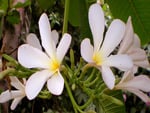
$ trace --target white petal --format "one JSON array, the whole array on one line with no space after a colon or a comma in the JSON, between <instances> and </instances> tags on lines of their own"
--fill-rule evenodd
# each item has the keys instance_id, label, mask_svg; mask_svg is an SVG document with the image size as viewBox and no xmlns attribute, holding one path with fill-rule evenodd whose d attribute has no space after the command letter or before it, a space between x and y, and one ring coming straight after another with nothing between
<instances>
[{"instance_id":1,"label":"white petal","mask_svg":"<svg viewBox=\"0 0 150 113\"><path fill-rule=\"evenodd\" d=\"M40 42L36 35L34 33L30 33L27 37L27 39L26 40L28 44L32 45L32 46L41 50L42 50L42 48L40 44Z\"/></svg>"},{"instance_id":2,"label":"white petal","mask_svg":"<svg viewBox=\"0 0 150 113\"><path fill-rule=\"evenodd\" d=\"M107 30L106 35L102 46L100 51L102 51L102 53L105 53L105 56L108 56L119 44L123 37L125 30L125 25L121 20L117 19L113 21L109 27L108 32Z\"/></svg>"},{"instance_id":3,"label":"white petal","mask_svg":"<svg viewBox=\"0 0 150 113\"><path fill-rule=\"evenodd\" d=\"M122 41L120 45L120 47L118 51L119 54L126 53L127 50L130 49L131 45L132 46L134 39L134 33L131 20L131 17L129 17L127 22L126 27L125 33Z\"/></svg>"},{"instance_id":4,"label":"white petal","mask_svg":"<svg viewBox=\"0 0 150 113\"><path fill-rule=\"evenodd\" d=\"M48 70L45 70L37 72L30 76L26 83L25 90L27 96L29 100L31 100L35 98L39 93L42 89L45 83L48 79L51 75L52 76L53 73Z\"/></svg>"},{"instance_id":5,"label":"white petal","mask_svg":"<svg viewBox=\"0 0 150 113\"><path fill-rule=\"evenodd\" d=\"M52 30L51 34L52 34L53 39L55 43L55 45L57 45L59 37L59 35L57 31L56 30Z\"/></svg>"},{"instance_id":6,"label":"white petal","mask_svg":"<svg viewBox=\"0 0 150 113\"><path fill-rule=\"evenodd\" d=\"M126 83L125 87L129 87L141 90L146 92L150 92L150 86L149 88L150 84L150 78L149 78L145 75L138 75L140 76L136 76L131 80L127 82Z\"/></svg>"},{"instance_id":7,"label":"white petal","mask_svg":"<svg viewBox=\"0 0 150 113\"><path fill-rule=\"evenodd\" d=\"M50 57L55 57L56 46L53 38L51 32L50 23L48 18L46 14L44 13L43 13L40 18L39 21L39 28L41 37L42 45L43 46L45 50L48 54Z\"/></svg>"},{"instance_id":8,"label":"white petal","mask_svg":"<svg viewBox=\"0 0 150 113\"><path fill-rule=\"evenodd\" d=\"M25 93L23 89L23 91L21 90L11 90L11 94L12 98L15 98L25 96Z\"/></svg>"},{"instance_id":9,"label":"white petal","mask_svg":"<svg viewBox=\"0 0 150 113\"><path fill-rule=\"evenodd\" d=\"M23 44L23 45L19 47L18 52L18 59L19 63L20 63L24 66L28 68L49 68L49 62L50 60L46 54L38 49L33 47L28 44Z\"/></svg>"},{"instance_id":10,"label":"white petal","mask_svg":"<svg viewBox=\"0 0 150 113\"><path fill-rule=\"evenodd\" d=\"M7 91L2 92L0 96L0 103L4 103L14 98L22 96L22 92L17 90L13 91L15 90L8 91L10 90L5 90Z\"/></svg>"},{"instance_id":11,"label":"white petal","mask_svg":"<svg viewBox=\"0 0 150 113\"><path fill-rule=\"evenodd\" d=\"M24 85L19 81L17 77L13 76L10 76L11 84L11 85L17 89L24 90Z\"/></svg>"},{"instance_id":12,"label":"white petal","mask_svg":"<svg viewBox=\"0 0 150 113\"><path fill-rule=\"evenodd\" d=\"M64 88L64 80L61 74L58 72L56 76L56 74L51 77L47 82L47 86L50 92L55 95L60 95L62 92Z\"/></svg>"},{"instance_id":13,"label":"white petal","mask_svg":"<svg viewBox=\"0 0 150 113\"><path fill-rule=\"evenodd\" d=\"M2 92L0 96L0 103L4 103L12 99L12 98L11 94L9 90Z\"/></svg>"},{"instance_id":14,"label":"white petal","mask_svg":"<svg viewBox=\"0 0 150 113\"><path fill-rule=\"evenodd\" d=\"M126 71L132 68L133 67L133 63L131 59L128 55L123 55L119 54L121 55L112 55L109 57L108 58L104 63L104 65L111 66L115 67L123 71Z\"/></svg>"},{"instance_id":15,"label":"white petal","mask_svg":"<svg viewBox=\"0 0 150 113\"><path fill-rule=\"evenodd\" d=\"M128 89L128 91L129 91L136 95L140 98L146 103L150 103L150 98L145 94L141 91L140 90L132 89Z\"/></svg>"},{"instance_id":16,"label":"white petal","mask_svg":"<svg viewBox=\"0 0 150 113\"><path fill-rule=\"evenodd\" d=\"M19 103L22 99L24 97L17 97L19 98L15 98L12 102L11 107L10 105L11 110L14 110Z\"/></svg>"},{"instance_id":17,"label":"white petal","mask_svg":"<svg viewBox=\"0 0 150 113\"><path fill-rule=\"evenodd\" d=\"M89 39L84 39L81 43L81 50L80 48L81 52L81 55L85 61L89 62L93 62L92 58L93 54L93 50L94 52L93 47L91 44Z\"/></svg>"},{"instance_id":18,"label":"white petal","mask_svg":"<svg viewBox=\"0 0 150 113\"><path fill-rule=\"evenodd\" d=\"M102 66L102 77L105 83L109 89L113 89L114 87L115 81L115 77L110 68L105 66Z\"/></svg>"},{"instance_id":19,"label":"white petal","mask_svg":"<svg viewBox=\"0 0 150 113\"><path fill-rule=\"evenodd\" d=\"M65 33L62 38L57 48L57 57L60 62L62 61L64 57L67 52L67 50L68 50L71 43L71 36L69 34Z\"/></svg>"},{"instance_id":20,"label":"white petal","mask_svg":"<svg viewBox=\"0 0 150 113\"><path fill-rule=\"evenodd\" d=\"M94 43L94 49L97 49L95 50L99 49L100 46L103 39L104 25L104 14L102 9L100 5L98 4L94 4L90 6L89 11L89 15L88 13L89 19L89 23L93 37Z\"/></svg>"}]
</instances>

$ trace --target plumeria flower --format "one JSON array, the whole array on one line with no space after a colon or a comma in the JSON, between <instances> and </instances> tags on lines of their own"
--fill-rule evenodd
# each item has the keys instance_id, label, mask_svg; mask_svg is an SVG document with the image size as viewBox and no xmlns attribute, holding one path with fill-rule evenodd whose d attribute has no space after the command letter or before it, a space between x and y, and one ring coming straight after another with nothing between
<instances>
[{"instance_id":1,"label":"plumeria flower","mask_svg":"<svg viewBox=\"0 0 150 113\"><path fill-rule=\"evenodd\" d=\"M9 83L15 88L17 89L15 90L7 90L1 93L0 98L0 103L4 103L12 99L14 99L12 102L11 106L10 106L12 111L13 110L16 108L16 107L25 96L26 96L25 91L25 85L26 81L27 80L23 79L23 83L20 82L17 78L18 77L10 77L11 82Z\"/></svg>"},{"instance_id":2,"label":"plumeria flower","mask_svg":"<svg viewBox=\"0 0 150 113\"><path fill-rule=\"evenodd\" d=\"M126 25L126 29L124 37L120 45L120 47L118 51L118 54L127 54L132 58L134 65L134 72L136 72L138 67L141 67L146 68L150 67L150 66L146 53L142 48L141 50L141 45L139 37L134 33L131 20L131 17L129 17Z\"/></svg>"},{"instance_id":3,"label":"plumeria flower","mask_svg":"<svg viewBox=\"0 0 150 113\"><path fill-rule=\"evenodd\" d=\"M119 19L115 19L111 24L107 32L106 33L105 38L103 38L104 28L105 27L104 22L105 24L104 18L104 14L99 4L96 3L96 4L91 5L90 9L89 10L89 23L93 37L93 42L94 46L92 46L89 39L87 38L82 41L81 46L81 55L85 61L86 61L90 64L93 65L99 69L102 73L102 77L107 86L111 89L114 87L115 81L115 77L113 73L110 68L112 66L124 71L129 70L133 65L132 61L130 57L126 55L113 55L111 54L113 51L119 44L123 37L125 30L125 24L121 21ZM103 44L102 42L103 40Z\"/></svg>"},{"instance_id":4,"label":"plumeria flower","mask_svg":"<svg viewBox=\"0 0 150 113\"><path fill-rule=\"evenodd\" d=\"M149 88L150 84L150 79L145 75L134 76L133 71L128 71L124 73L123 77L120 82L116 85L114 89L121 89L125 91L128 91L136 95L140 98L146 103L148 104L149 103L150 105L150 98L144 93L142 92L150 92L150 86Z\"/></svg>"},{"instance_id":5,"label":"plumeria flower","mask_svg":"<svg viewBox=\"0 0 150 113\"><path fill-rule=\"evenodd\" d=\"M51 29L50 24L48 18L46 14L42 14L39 21L39 26L41 38L41 42L45 51L44 53L39 45L39 43L37 40L36 35L32 34L29 35L27 41L28 44L24 44L19 47L18 52L18 60L24 67L31 68L37 68L40 70L35 73L31 75L27 81L26 85L25 90L27 96L30 100L35 98L39 93L43 87L46 81L47 83L47 87L50 92L55 95L59 95L62 93L64 86L64 80L60 72L60 69L61 63L70 45L71 41L71 37L69 34L65 33L60 41L60 42L56 49L56 47L58 40L58 34L55 30L51 32ZM36 44L32 44L34 43L34 40Z\"/></svg>"}]
</instances>

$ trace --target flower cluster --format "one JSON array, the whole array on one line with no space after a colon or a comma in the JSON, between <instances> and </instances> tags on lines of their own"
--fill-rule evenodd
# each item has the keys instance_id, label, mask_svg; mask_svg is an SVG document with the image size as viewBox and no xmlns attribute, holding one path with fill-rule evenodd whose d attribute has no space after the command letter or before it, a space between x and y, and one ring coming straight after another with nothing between
<instances>
[{"instance_id":1,"label":"flower cluster","mask_svg":"<svg viewBox=\"0 0 150 113\"><path fill-rule=\"evenodd\" d=\"M96 3L90 6L88 15L90 28L92 33L93 38L93 42L91 45L90 39L86 38L81 42L80 50L82 58L87 62L86 66L97 68L101 74L103 80L105 84L109 90L120 90L128 91L135 94L139 97L146 103L150 103L150 98L145 94L141 91L150 92L150 79L145 75L140 75L136 76L134 75L137 71L139 67L146 68L150 67L145 51L141 47L140 40L134 32L132 24L130 16L126 24L118 19L114 19L110 25L106 33L104 33L105 29L105 20L103 10L99 4ZM55 30L51 31L51 27L47 16L44 12L39 19L39 28L41 39L41 45L39 40L35 34L31 33L27 36L27 43L22 45L18 48L18 62L24 67L30 69L38 69L33 73L32 73L28 79L22 83L15 77L10 77L11 83L12 86L18 90L8 90L1 93L0 98L0 103L3 103L11 99L14 99L11 106L11 109L14 110L19 102L26 96L30 100L35 99L38 95L47 82L47 88L50 93L54 95L61 95L63 91L64 87L64 78L62 73L61 75L62 67L62 62L70 46L71 42L71 35L67 33L64 33L59 43L58 44L59 33ZM116 82L116 76L112 69L113 67L120 71L124 72L122 79L118 82Z\"/></svg>"}]
</instances>

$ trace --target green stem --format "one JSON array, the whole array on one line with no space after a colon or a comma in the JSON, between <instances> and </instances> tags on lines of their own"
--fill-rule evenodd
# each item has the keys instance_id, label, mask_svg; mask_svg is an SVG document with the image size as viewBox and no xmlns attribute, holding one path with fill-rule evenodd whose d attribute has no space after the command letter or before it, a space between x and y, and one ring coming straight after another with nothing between
<instances>
[{"instance_id":1,"label":"green stem","mask_svg":"<svg viewBox=\"0 0 150 113\"><path fill-rule=\"evenodd\" d=\"M77 109L80 113L84 113L79 107L76 102L72 94L71 90L65 77L64 78L65 86L66 88L71 101L75 112L77 112Z\"/></svg>"},{"instance_id":2,"label":"green stem","mask_svg":"<svg viewBox=\"0 0 150 113\"><path fill-rule=\"evenodd\" d=\"M90 81L84 85L87 87L89 87L95 84L99 79L98 75L93 81Z\"/></svg>"},{"instance_id":3,"label":"green stem","mask_svg":"<svg viewBox=\"0 0 150 113\"><path fill-rule=\"evenodd\" d=\"M1 72L0 73L0 79L1 79L10 73L14 72L16 70L12 68L9 68Z\"/></svg>"},{"instance_id":4,"label":"green stem","mask_svg":"<svg viewBox=\"0 0 150 113\"><path fill-rule=\"evenodd\" d=\"M69 8L70 0L65 0L65 6L64 17L63 30L62 34L66 33L67 32L68 24L68 20Z\"/></svg>"},{"instance_id":5,"label":"green stem","mask_svg":"<svg viewBox=\"0 0 150 113\"><path fill-rule=\"evenodd\" d=\"M84 82L87 83L92 82L90 81L94 78L92 77L97 74L95 74L96 70L95 68L94 68L89 76Z\"/></svg>"},{"instance_id":6,"label":"green stem","mask_svg":"<svg viewBox=\"0 0 150 113\"><path fill-rule=\"evenodd\" d=\"M2 57L15 65L18 65L18 63L15 59L10 56L6 54L3 54Z\"/></svg>"},{"instance_id":7,"label":"green stem","mask_svg":"<svg viewBox=\"0 0 150 113\"><path fill-rule=\"evenodd\" d=\"M82 109L83 109L90 105L90 104L93 100L93 96L90 96L90 97L86 103L83 105L79 107Z\"/></svg>"},{"instance_id":8,"label":"green stem","mask_svg":"<svg viewBox=\"0 0 150 113\"><path fill-rule=\"evenodd\" d=\"M79 80L83 79L84 76L87 71L88 68L93 67L89 64L87 64L83 67L82 72L80 75Z\"/></svg>"},{"instance_id":9,"label":"green stem","mask_svg":"<svg viewBox=\"0 0 150 113\"><path fill-rule=\"evenodd\" d=\"M75 66L74 57L74 53L73 49L70 49L70 60L71 64L71 68L73 71Z\"/></svg>"}]
</instances>

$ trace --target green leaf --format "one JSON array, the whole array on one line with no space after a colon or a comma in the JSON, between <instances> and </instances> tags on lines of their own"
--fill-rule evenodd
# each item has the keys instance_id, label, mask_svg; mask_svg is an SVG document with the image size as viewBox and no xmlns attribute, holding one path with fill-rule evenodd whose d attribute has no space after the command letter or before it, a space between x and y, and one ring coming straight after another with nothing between
<instances>
[{"instance_id":1,"label":"green leaf","mask_svg":"<svg viewBox=\"0 0 150 113\"><path fill-rule=\"evenodd\" d=\"M112 13L115 18L119 18L125 22L126 22L129 16L133 17L132 18L132 22L134 27L135 34L136 32L139 36L141 40L142 44L146 44L146 43L150 42L150 18L149 20L150 16L150 10L149 3L150 5L150 0L105 0L106 4L107 2L109 6Z\"/></svg>"},{"instance_id":2,"label":"green leaf","mask_svg":"<svg viewBox=\"0 0 150 113\"><path fill-rule=\"evenodd\" d=\"M8 14L6 18L7 21L11 24L18 24L20 21L20 16L18 11L14 10L9 12L8 13Z\"/></svg>"},{"instance_id":3,"label":"green leaf","mask_svg":"<svg viewBox=\"0 0 150 113\"><path fill-rule=\"evenodd\" d=\"M91 35L91 34L88 21L88 7L87 3L88 4L86 0L70 0L69 15L69 22L70 22L72 26L77 27L81 28L80 29L81 34L81 38L89 37L90 39Z\"/></svg>"},{"instance_id":4,"label":"green leaf","mask_svg":"<svg viewBox=\"0 0 150 113\"><path fill-rule=\"evenodd\" d=\"M40 7L44 10L46 10L50 8L55 4L56 0L37 0L38 3Z\"/></svg>"},{"instance_id":5,"label":"green leaf","mask_svg":"<svg viewBox=\"0 0 150 113\"><path fill-rule=\"evenodd\" d=\"M108 91L107 94L102 94L95 102L95 104L97 108L98 113L126 113L125 111L125 107L122 101L123 101L122 94L122 92L120 91L116 91L110 90L112 91Z\"/></svg>"},{"instance_id":6,"label":"green leaf","mask_svg":"<svg viewBox=\"0 0 150 113\"><path fill-rule=\"evenodd\" d=\"M23 2L18 2L17 4L12 7L16 8L21 8L26 7L31 5L31 1L30 0L26 0L26 2L22 3Z\"/></svg>"},{"instance_id":7,"label":"green leaf","mask_svg":"<svg viewBox=\"0 0 150 113\"><path fill-rule=\"evenodd\" d=\"M69 22L74 26L79 26L80 24L80 14L79 11L80 13L80 8L79 3L80 5L80 0L72 0L70 1L69 12Z\"/></svg>"},{"instance_id":8,"label":"green leaf","mask_svg":"<svg viewBox=\"0 0 150 113\"><path fill-rule=\"evenodd\" d=\"M8 0L0 0L0 14L6 14L8 7Z\"/></svg>"}]
</instances>

